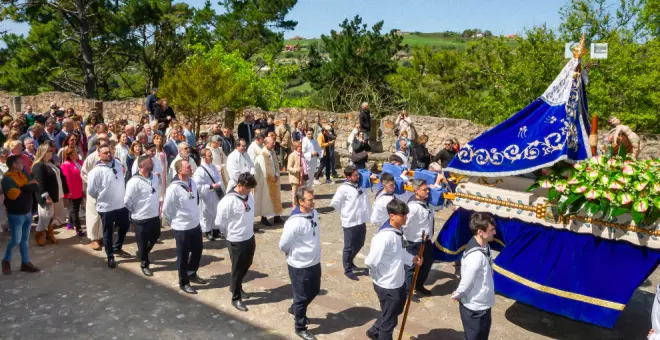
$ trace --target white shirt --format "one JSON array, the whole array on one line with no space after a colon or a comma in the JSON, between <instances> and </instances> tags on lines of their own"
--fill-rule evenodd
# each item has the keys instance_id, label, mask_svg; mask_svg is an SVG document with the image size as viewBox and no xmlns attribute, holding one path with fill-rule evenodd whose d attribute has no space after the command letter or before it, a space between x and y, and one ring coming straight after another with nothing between
<instances>
[{"instance_id":1,"label":"white shirt","mask_svg":"<svg viewBox=\"0 0 660 340\"><path fill-rule=\"evenodd\" d=\"M231 191L218 203L218 212L215 219L215 225L219 227L220 231L226 235L226 240L232 242L239 242L248 240L254 236L254 198L250 193L245 197L239 195L235 192Z\"/></svg>"},{"instance_id":2,"label":"white shirt","mask_svg":"<svg viewBox=\"0 0 660 340\"><path fill-rule=\"evenodd\" d=\"M257 145L257 141L253 141L250 145L247 150L247 153L253 163L255 163L256 157L260 154L261 154L264 148L263 142L261 146Z\"/></svg>"},{"instance_id":3,"label":"white shirt","mask_svg":"<svg viewBox=\"0 0 660 340\"><path fill-rule=\"evenodd\" d=\"M120 144L115 145L115 157L119 159L121 163L125 165L129 154L129 150L128 146ZM136 163L138 162L133 162Z\"/></svg>"},{"instance_id":4,"label":"white shirt","mask_svg":"<svg viewBox=\"0 0 660 340\"><path fill-rule=\"evenodd\" d=\"M232 188L236 185L239 175L243 173L248 172L255 175L254 163L246 153L242 153L236 149L237 150L232 151L227 158L227 162L226 167L229 178L228 185L228 189Z\"/></svg>"},{"instance_id":5,"label":"white shirt","mask_svg":"<svg viewBox=\"0 0 660 340\"><path fill-rule=\"evenodd\" d=\"M122 164L118 160L114 159L111 165L100 162L89 172L88 181L87 194L91 197L97 200L96 205L97 212L107 212L120 209L125 207L124 203L125 189L124 177Z\"/></svg>"},{"instance_id":6,"label":"white shirt","mask_svg":"<svg viewBox=\"0 0 660 340\"><path fill-rule=\"evenodd\" d=\"M200 225L198 206L198 197L197 188L195 182L191 180L184 182L179 180L173 181L167 189L163 207L163 215L170 223L172 229L181 231L193 229Z\"/></svg>"},{"instance_id":7,"label":"white shirt","mask_svg":"<svg viewBox=\"0 0 660 340\"><path fill-rule=\"evenodd\" d=\"M206 164L203 160L201 164L194 173L192 178L195 182L200 192L201 197L204 198L208 194L217 195L211 187L213 183L219 184L224 193L225 190L224 186L220 178L220 176L216 167L212 164Z\"/></svg>"},{"instance_id":8,"label":"white shirt","mask_svg":"<svg viewBox=\"0 0 660 340\"><path fill-rule=\"evenodd\" d=\"M125 207L130 211L132 220L144 220L160 216L159 215L160 210L159 203L159 194L160 190L159 186L160 180L152 173L149 178L145 178L138 174L133 176L128 182L126 186L126 192L124 198Z\"/></svg>"},{"instance_id":9,"label":"white shirt","mask_svg":"<svg viewBox=\"0 0 660 340\"><path fill-rule=\"evenodd\" d=\"M348 183L343 183L337 190L331 201L331 205L335 210L339 210L343 228L349 228L368 222L370 215L370 207L368 195L360 188Z\"/></svg>"},{"instance_id":10,"label":"white shirt","mask_svg":"<svg viewBox=\"0 0 660 340\"><path fill-rule=\"evenodd\" d=\"M369 254L365 260L365 263L369 270L373 282L380 287L387 289L394 289L399 288L405 284L405 270L404 265L412 266L414 256L406 251L403 247L400 231L393 228L385 228L376 233L371 242Z\"/></svg>"},{"instance_id":11,"label":"white shirt","mask_svg":"<svg viewBox=\"0 0 660 340\"><path fill-rule=\"evenodd\" d=\"M302 151L308 166L312 168L316 167L318 161L322 156L323 151L315 138L310 140L306 136L302 138ZM318 153L318 156L311 156L314 152Z\"/></svg>"},{"instance_id":12,"label":"white shirt","mask_svg":"<svg viewBox=\"0 0 660 340\"><path fill-rule=\"evenodd\" d=\"M300 213L290 216L285 223L279 245L280 250L284 252L287 256L287 264L295 268L307 268L320 263L321 253L320 228L319 215L317 211L313 210L310 214Z\"/></svg>"},{"instance_id":13,"label":"white shirt","mask_svg":"<svg viewBox=\"0 0 660 340\"><path fill-rule=\"evenodd\" d=\"M415 200L408 203L409 211L406 224L403 228L404 239L410 242L422 242L422 231L425 231L425 235L432 239L434 230L434 214L427 202L422 202Z\"/></svg>"},{"instance_id":14,"label":"white shirt","mask_svg":"<svg viewBox=\"0 0 660 340\"><path fill-rule=\"evenodd\" d=\"M399 156L403 161L403 163L402 165L406 167L408 169L410 169L409 156L409 151L407 150L408 152L399 151L395 152L395 155Z\"/></svg>"},{"instance_id":15,"label":"white shirt","mask_svg":"<svg viewBox=\"0 0 660 340\"><path fill-rule=\"evenodd\" d=\"M162 167L162 163L159 159L155 157L151 157L153 163L153 167L152 174L157 177L164 175ZM131 171L132 171L132 175L134 175L138 172L139 168L138 159L136 159L133 163Z\"/></svg>"},{"instance_id":16,"label":"white shirt","mask_svg":"<svg viewBox=\"0 0 660 340\"><path fill-rule=\"evenodd\" d=\"M495 302L495 295L493 276L492 261L492 257L489 258L485 253L491 254L490 248L487 244L483 249L473 237L469 242L461 261L461 279L458 287L456 291L462 304L467 308L473 311L485 310L492 307Z\"/></svg>"},{"instance_id":17,"label":"white shirt","mask_svg":"<svg viewBox=\"0 0 660 340\"><path fill-rule=\"evenodd\" d=\"M373 204L373 211L371 215L370 222L374 224L378 227L382 226L389 219L389 215L387 211L387 205L394 197L392 193L388 193L383 190L376 197Z\"/></svg>"}]
</instances>

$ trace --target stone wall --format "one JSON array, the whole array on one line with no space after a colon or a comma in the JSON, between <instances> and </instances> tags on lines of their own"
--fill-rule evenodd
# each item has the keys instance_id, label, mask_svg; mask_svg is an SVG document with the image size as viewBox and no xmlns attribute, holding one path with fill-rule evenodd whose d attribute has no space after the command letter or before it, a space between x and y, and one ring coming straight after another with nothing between
<instances>
[{"instance_id":1,"label":"stone wall","mask_svg":"<svg viewBox=\"0 0 660 340\"><path fill-rule=\"evenodd\" d=\"M101 113L107 121L118 117L125 118L133 122L137 122L142 114L146 112L144 105L145 98L139 98L120 101L101 101L85 99L70 93L56 92L48 92L33 96L17 97L0 90L0 105L9 105L12 113L24 110L26 105L31 105L34 112L41 113L48 110L52 101L63 107L72 108L79 114L86 116L94 109ZM488 127L465 120L423 116L411 116L418 134L426 134L429 138L427 145L431 153L435 154L442 146L442 141L447 138L456 138L462 146L488 129ZM338 135L337 148L346 148L346 140L352 129L358 121L358 112L338 113L322 111L314 109L283 108L273 112L266 112L275 116L277 122L286 116L291 124L297 120L305 120L311 126L314 120L315 116L319 115L324 123L332 118L336 119L335 128ZM375 121L371 124L379 129L372 131L370 138L374 152L390 152L394 150L394 142L396 138L393 131L396 116L391 115ZM657 157L660 153L660 135L650 135L640 135L642 142L641 154L642 158ZM221 122L234 122L235 129L241 120L240 116L248 112L253 113L259 118L264 111L260 109L246 108L236 113L237 117L225 117L225 113L218 113L216 121ZM608 131L600 131L599 135L602 144ZM206 131L209 126L203 126L202 130Z\"/></svg>"}]
</instances>

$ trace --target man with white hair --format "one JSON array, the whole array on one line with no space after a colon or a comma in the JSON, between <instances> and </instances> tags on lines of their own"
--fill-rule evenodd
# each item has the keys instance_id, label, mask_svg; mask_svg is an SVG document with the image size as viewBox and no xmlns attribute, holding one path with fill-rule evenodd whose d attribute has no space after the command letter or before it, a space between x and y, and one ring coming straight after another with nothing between
<instances>
[{"instance_id":1,"label":"man with white hair","mask_svg":"<svg viewBox=\"0 0 660 340\"><path fill-rule=\"evenodd\" d=\"M410 169L410 150L408 149L408 145L406 140L404 139L400 139L399 141L398 139L399 147L401 149L394 154L400 157L402 161L402 166L403 164L406 168Z\"/></svg>"},{"instance_id":2,"label":"man with white hair","mask_svg":"<svg viewBox=\"0 0 660 340\"><path fill-rule=\"evenodd\" d=\"M272 225L268 220L268 216L275 216L273 222L275 224L283 222L279 215L283 211L281 200L279 163L276 155L274 151L275 140L269 136L264 139L264 147L259 155L255 158L255 177L257 181L257 185L255 189L255 216L262 216L261 220L261 224L268 226Z\"/></svg>"},{"instance_id":3,"label":"man with white hair","mask_svg":"<svg viewBox=\"0 0 660 340\"><path fill-rule=\"evenodd\" d=\"M218 170L221 177L221 180L224 186L226 187L228 179L228 175L226 169L227 158L221 146L222 141L222 137L218 135L213 135L210 140L210 142L207 147L211 150L213 158L212 162Z\"/></svg>"},{"instance_id":4,"label":"man with white hair","mask_svg":"<svg viewBox=\"0 0 660 340\"><path fill-rule=\"evenodd\" d=\"M359 116L360 132L364 132L364 140L368 142L370 132L372 127L371 126L371 117L369 109L369 104L366 102L364 102L361 107L361 112L360 110Z\"/></svg>"},{"instance_id":5,"label":"man with white hair","mask_svg":"<svg viewBox=\"0 0 660 340\"><path fill-rule=\"evenodd\" d=\"M175 163L179 160L183 160L189 163L191 167L193 174L197 168L196 162L190 157L191 149L190 145L186 142L182 142L178 144L178 154L176 158L171 162L170 169L167 180L168 180L168 186L177 174L175 167Z\"/></svg>"},{"instance_id":6,"label":"man with white hair","mask_svg":"<svg viewBox=\"0 0 660 340\"><path fill-rule=\"evenodd\" d=\"M226 167L229 178L228 181L227 190L229 191L235 187L239 176L243 173L255 174L255 169L254 164L247 154L247 145L244 139L240 139L236 145L236 149L228 155Z\"/></svg>"},{"instance_id":7,"label":"man with white hair","mask_svg":"<svg viewBox=\"0 0 660 340\"><path fill-rule=\"evenodd\" d=\"M126 134L127 138L129 142L128 143L130 146L135 140L135 128L134 126L129 124L125 126L124 130Z\"/></svg>"}]
</instances>

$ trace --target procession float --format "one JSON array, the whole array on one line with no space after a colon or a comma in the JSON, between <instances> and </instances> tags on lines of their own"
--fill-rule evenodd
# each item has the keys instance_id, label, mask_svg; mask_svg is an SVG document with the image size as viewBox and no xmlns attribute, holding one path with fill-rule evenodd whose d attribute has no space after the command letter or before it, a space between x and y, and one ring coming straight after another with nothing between
<instances>
[{"instance_id":1,"label":"procession float","mask_svg":"<svg viewBox=\"0 0 660 340\"><path fill-rule=\"evenodd\" d=\"M597 154L597 119L590 119L586 94L587 76L580 59L585 52L583 39L571 59L541 97L508 119L463 146L446 169L455 183L454 191L443 193L444 199L453 202L455 209L438 234L435 244L435 259L441 261L458 261L471 236L468 226L471 212L486 212L495 216L497 234L490 247L500 252L493 262L495 286L497 292L522 303L577 320L611 328L636 289L655 269L660 258L660 231L657 220L660 215L660 171L656 160L636 160L637 153L625 154L631 143L622 135L612 142L621 145Z\"/></svg>"}]
</instances>

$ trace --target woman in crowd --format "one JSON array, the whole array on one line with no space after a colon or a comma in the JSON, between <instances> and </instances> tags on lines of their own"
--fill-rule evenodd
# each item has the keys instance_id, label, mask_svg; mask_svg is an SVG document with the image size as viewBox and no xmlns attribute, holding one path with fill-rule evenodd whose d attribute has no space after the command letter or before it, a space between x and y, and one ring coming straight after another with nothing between
<instances>
[{"instance_id":1,"label":"woman in crowd","mask_svg":"<svg viewBox=\"0 0 660 340\"><path fill-rule=\"evenodd\" d=\"M79 152L82 156L81 159L83 159L87 156L88 152L87 147L87 137L84 133L84 129L82 128L80 116L76 115L73 120L74 122L74 128L73 132L77 137L78 146Z\"/></svg>"},{"instance_id":2,"label":"woman in crowd","mask_svg":"<svg viewBox=\"0 0 660 340\"><path fill-rule=\"evenodd\" d=\"M4 147L9 149L11 150L10 144L14 141L18 141L20 136L20 132L19 131L10 129L9 134L8 132L7 138L5 142Z\"/></svg>"},{"instance_id":3,"label":"woman in crowd","mask_svg":"<svg viewBox=\"0 0 660 340\"><path fill-rule=\"evenodd\" d=\"M62 143L62 147L57 151L57 155L59 159L63 162L65 161L64 152L66 148L76 147L77 149L78 143L78 137L76 134L72 133L68 135L67 135ZM82 155L78 155L80 156L79 158L83 160Z\"/></svg>"},{"instance_id":4,"label":"woman in crowd","mask_svg":"<svg viewBox=\"0 0 660 340\"><path fill-rule=\"evenodd\" d=\"M54 222L65 220L58 215L64 212L62 199L68 191L66 180L63 180L61 171L52 161L53 157L54 147L48 143L43 143L38 149L32 169L33 176L38 184L38 190L36 196L38 207L38 223L35 238L38 245L44 247L47 241L57 245L59 243L54 234ZM57 205L62 205L62 209L58 209Z\"/></svg>"},{"instance_id":5,"label":"woman in crowd","mask_svg":"<svg viewBox=\"0 0 660 340\"><path fill-rule=\"evenodd\" d=\"M61 167L69 192L63 196L64 198L69 200L69 217L67 229L71 230L75 227L76 232L79 237L85 236L85 234L82 230L79 214L83 196L83 183L81 175L82 161L79 157L79 150L75 145L71 147L64 147L63 159L63 163Z\"/></svg>"},{"instance_id":6,"label":"woman in crowd","mask_svg":"<svg viewBox=\"0 0 660 340\"><path fill-rule=\"evenodd\" d=\"M156 146L156 153L154 157L156 161L161 161L161 169L164 169L160 175L160 202L162 203L164 199L166 190L167 172L168 167L167 164L167 157L163 148L164 142L163 134L158 131L154 133L153 142Z\"/></svg>"},{"instance_id":7,"label":"woman in crowd","mask_svg":"<svg viewBox=\"0 0 660 340\"><path fill-rule=\"evenodd\" d=\"M289 181L292 187L292 207L295 207L297 204L295 197L296 192L299 187L299 182L305 183L308 180L304 177L306 176L305 170L307 169L307 165L304 156L302 156L302 143L299 141L292 141L292 147L294 151L289 155L287 164L287 168L289 175ZM301 171L303 172L301 176Z\"/></svg>"},{"instance_id":8,"label":"woman in crowd","mask_svg":"<svg viewBox=\"0 0 660 340\"><path fill-rule=\"evenodd\" d=\"M125 166L128 166L127 169L132 169L127 163L127 159L129 154L129 144L128 146L129 141L127 135L123 132L119 132L117 140L118 142L115 148L114 156Z\"/></svg>"},{"instance_id":9,"label":"woman in crowd","mask_svg":"<svg viewBox=\"0 0 660 340\"><path fill-rule=\"evenodd\" d=\"M131 144L125 164L126 168L125 179L126 183L132 177L132 173L131 169L133 168L133 163L143 154L142 144L136 141ZM124 138L126 137L121 137Z\"/></svg>"},{"instance_id":10,"label":"woman in crowd","mask_svg":"<svg viewBox=\"0 0 660 340\"><path fill-rule=\"evenodd\" d=\"M23 171L23 163L19 156L15 155L7 158L7 165L9 169L4 175L1 183L2 191L5 197L3 202L7 212L11 237L7 245L4 257L1 264L3 274L7 275L11 273L11 263L14 247L19 244L21 258L21 264L20 271L27 272L39 272L39 269L30 262L28 251L28 243L32 218L32 213L31 211L35 194L38 190L38 184L30 179Z\"/></svg>"},{"instance_id":11,"label":"woman in crowd","mask_svg":"<svg viewBox=\"0 0 660 340\"><path fill-rule=\"evenodd\" d=\"M144 113L141 117L139 124L140 125L142 125L144 127L150 123L149 115L145 114Z\"/></svg>"},{"instance_id":12,"label":"woman in crowd","mask_svg":"<svg viewBox=\"0 0 660 340\"><path fill-rule=\"evenodd\" d=\"M0 192L0 231L7 229L8 225L7 217L7 213L4 204L1 203L4 202L4 195L1 189ZM3 176L8 170L6 163L9 156L8 150L0 146L0 182Z\"/></svg>"},{"instance_id":13,"label":"woman in crowd","mask_svg":"<svg viewBox=\"0 0 660 340\"><path fill-rule=\"evenodd\" d=\"M300 121L296 121L295 123L294 121L295 128L293 132L292 133L292 141L301 141L304 136L305 136L305 133L303 129L303 123Z\"/></svg>"},{"instance_id":14,"label":"woman in crowd","mask_svg":"<svg viewBox=\"0 0 660 340\"><path fill-rule=\"evenodd\" d=\"M10 152L10 156L15 155L20 157L24 166L24 170L29 174L31 174L32 162L28 156L23 153L23 146L20 140L14 140L7 143L7 148Z\"/></svg>"},{"instance_id":15,"label":"woman in crowd","mask_svg":"<svg viewBox=\"0 0 660 340\"><path fill-rule=\"evenodd\" d=\"M143 125L143 130L142 132L147 136L147 140L149 143L153 142L153 137L154 135L153 130L151 125L147 123Z\"/></svg>"},{"instance_id":16,"label":"woman in crowd","mask_svg":"<svg viewBox=\"0 0 660 340\"><path fill-rule=\"evenodd\" d=\"M399 131L399 135L406 131L408 139L413 140L416 138L412 120L409 116L407 111L405 110L400 112L395 122L395 125Z\"/></svg>"},{"instance_id":17,"label":"woman in crowd","mask_svg":"<svg viewBox=\"0 0 660 340\"><path fill-rule=\"evenodd\" d=\"M370 147L368 143L364 137L364 132L359 132L357 136L353 141L351 147L352 145L352 150L351 159L353 163L357 169L362 169L366 168L366 164L368 160L368 151L370 151Z\"/></svg>"},{"instance_id":18,"label":"woman in crowd","mask_svg":"<svg viewBox=\"0 0 660 340\"><path fill-rule=\"evenodd\" d=\"M95 134L95 126L100 123L100 120L97 114L90 114L85 122L84 127L84 132L87 137L89 137Z\"/></svg>"},{"instance_id":19,"label":"woman in crowd","mask_svg":"<svg viewBox=\"0 0 660 340\"><path fill-rule=\"evenodd\" d=\"M424 169L428 169L429 165L431 162L431 156L425 144L428 142L428 136L422 134L415 142L415 146L413 147L411 155L413 158L412 166L411 164L412 169L417 169L419 168Z\"/></svg>"},{"instance_id":20,"label":"woman in crowd","mask_svg":"<svg viewBox=\"0 0 660 340\"><path fill-rule=\"evenodd\" d=\"M71 108L66 109L65 113L65 117L68 118L73 118L71 117L75 116L75 112L73 108L69 107Z\"/></svg>"}]
</instances>

